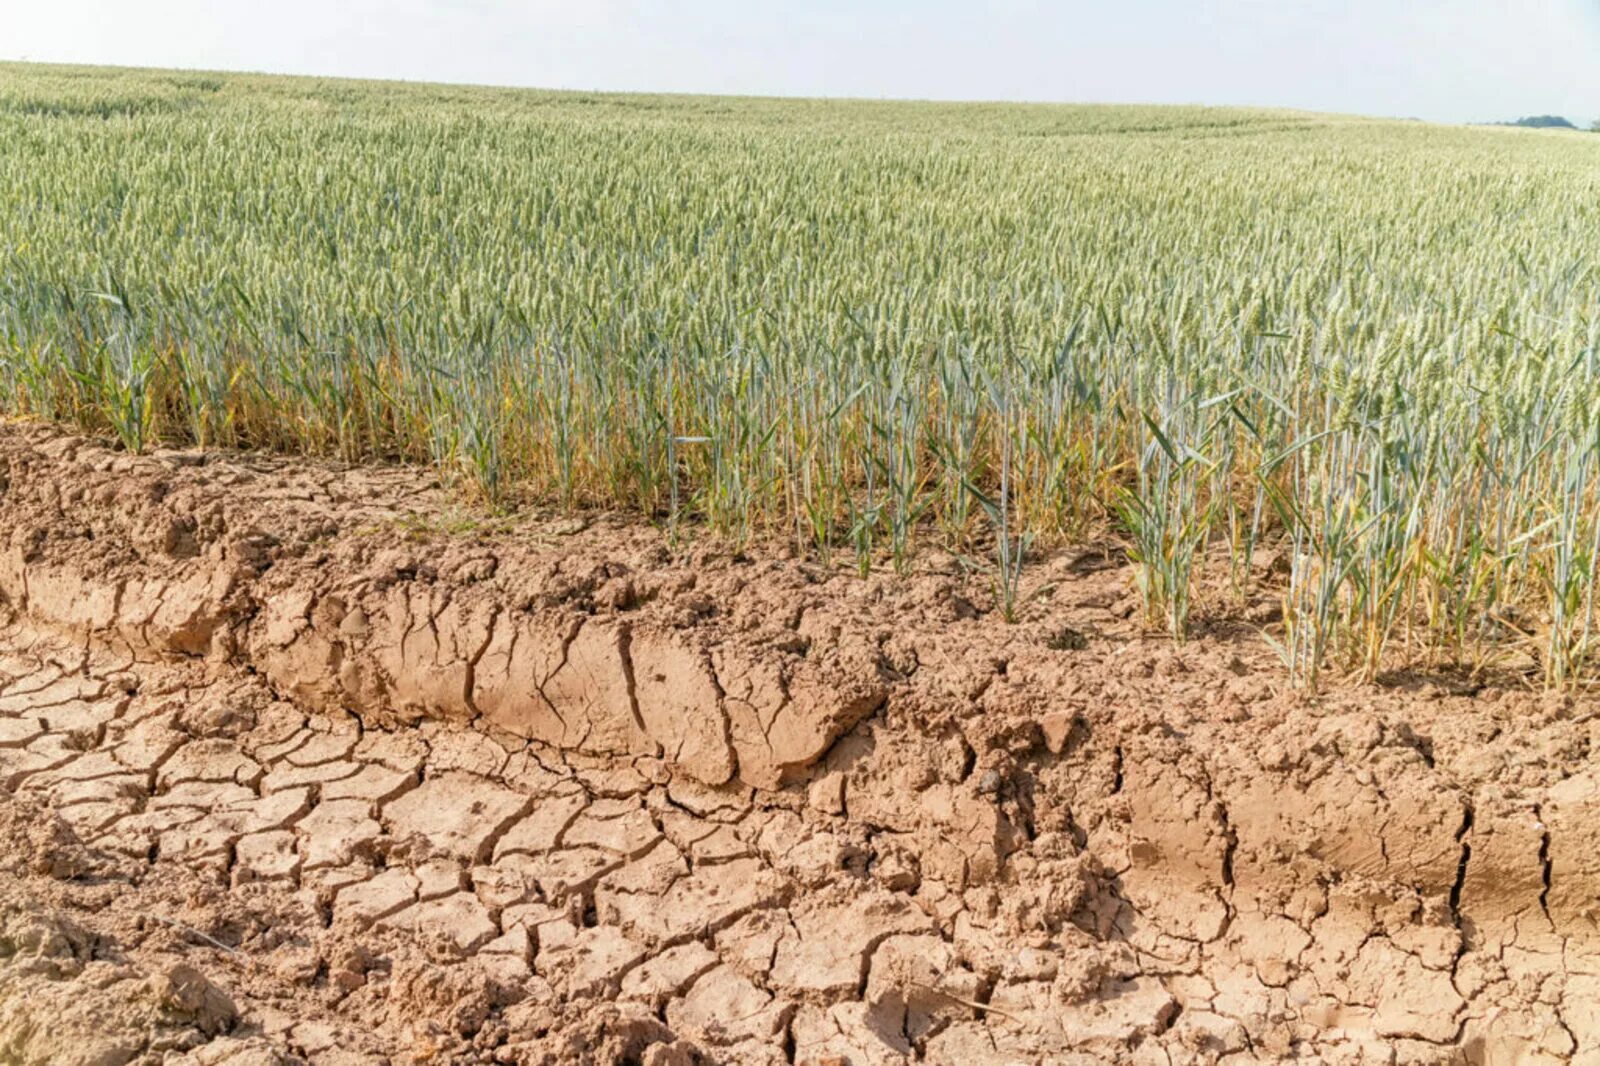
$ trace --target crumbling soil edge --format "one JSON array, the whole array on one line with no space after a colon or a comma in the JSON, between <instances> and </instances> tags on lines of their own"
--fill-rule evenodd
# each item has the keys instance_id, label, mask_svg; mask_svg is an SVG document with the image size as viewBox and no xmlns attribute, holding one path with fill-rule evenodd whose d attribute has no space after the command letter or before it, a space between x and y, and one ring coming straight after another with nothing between
<instances>
[{"instance_id":1,"label":"crumbling soil edge","mask_svg":"<svg viewBox=\"0 0 1600 1066\"><path fill-rule=\"evenodd\" d=\"M1238 648L1173 649L1117 635L1103 575L1033 627L1099 626L1112 648L1081 654L1042 650L1036 634L969 616L971 594L956 577L929 578L865 598L793 565L719 564L689 572L614 534L549 548L445 536L418 543L402 526L438 498L358 472L317 472L325 499L275 511L296 473L268 463L242 492L230 463L198 464L217 481L189 485L190 458L134 459L36 429L7 436L0 588L28 632L54 633L140 668L253 676L303 713L337 722L354 710L360 731L395 736L439 723L546 763L625 767L731 810L800 809L802 833L832 823L866 834L865 883L911 902L954 956L947 972L968 972L989 1015L968 1036L1070 1046L1067 1036L1010 1033L1005 1018L1135 1005L1142 1020L1107 1039L1130 1055L1145 1045L1264 1055L1377 1046L1419 1061L1444 1048L1489 1062L1508 1054L1589 1055L1600 1038L1581 1004L1600 988L1594 925L1596 773L1586 765L1595 719L1573 704L1352 692L1311 706L1240 675ZM869 937L847 985L812 1000L781 980L756 988L819 1008L862 1002L886 934ZM752 911L692 935L644 937L658 951L713 939ZM488 857L543 800L528 800L487 836ZM342 478L365 507L357 525L329 485ZM805 883L793 875L772 898L788 909Z\"/></svg>"}]
</instances>

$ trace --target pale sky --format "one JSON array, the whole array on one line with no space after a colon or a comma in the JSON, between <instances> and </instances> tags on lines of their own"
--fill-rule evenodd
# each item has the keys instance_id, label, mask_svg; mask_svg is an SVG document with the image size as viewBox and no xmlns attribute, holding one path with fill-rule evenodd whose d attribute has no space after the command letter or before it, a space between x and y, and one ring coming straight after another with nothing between
<instances>
[{"instance_id":1,"label":"pale sky","mask_svg":"<svg viewBox=\"0 0 1600 1066\"><path fill-rule=\"evenodd\" d=\"M1495 120L1548 112L1586 121L1600 115L1600 0L993 0L983 3L948 0L60 0L0 0L0 58L392 78L561 88L821 96L1252 104L1451 121Z\"/></svg>"}]
</instances>

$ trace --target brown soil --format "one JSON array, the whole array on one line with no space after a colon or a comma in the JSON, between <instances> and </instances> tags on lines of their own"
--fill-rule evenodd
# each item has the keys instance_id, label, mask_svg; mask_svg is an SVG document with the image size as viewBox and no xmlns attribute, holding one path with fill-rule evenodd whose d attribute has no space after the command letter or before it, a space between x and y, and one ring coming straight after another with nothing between
<instances>
[{"instance_id":1,"label":"brown soil","mask_svg":"<svg viewBox=\"0 0 1600 1066\"><path fill-rule=\"evenodd\" d=\"M1047 559L1033 577L1055 587L1014 627L992 614L983 585L931 560L915 576L862 579L779 558L669 557L656 533L608 519L495 523L456 510L416 472L177 453L135 458L44 428L7 426L0 443L0 1063L567 1062L868 1064L1265 1061L1600 1062L1600 717L1596 705L1414 675L1309 701L1284 690L1275 660L1249 628L1219 626L1180 649L1129 622L1128 571L1092 553Z\"/></svg>"}]
</instances>

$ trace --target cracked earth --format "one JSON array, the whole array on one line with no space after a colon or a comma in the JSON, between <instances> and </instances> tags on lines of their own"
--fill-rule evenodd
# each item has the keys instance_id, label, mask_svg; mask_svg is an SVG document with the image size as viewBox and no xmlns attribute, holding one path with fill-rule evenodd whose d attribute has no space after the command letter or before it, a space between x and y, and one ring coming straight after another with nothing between
<instances>
[{"instance_id":1,"label":"cracked earth","mask_svg":"<svg viewBox=\"0 0 1600 1066\"><path fill-rule=\"evenodd\" d=\"M1600 1063L1600 705L1415 673L1309 700L1284 690L1279 669L1247 626L1217 625L1180 650L1131 624L1127 569L1102 553L1062 553L1035 568L1052 589L1016 627L997 620L982 585L932 557L912 576L849 577L779 556L668 555L657 534L611 518L502 521L458 509L419 472L185 452L135 458L51 429L5 426L0 443L0 1063L548 1062L800 1064L1186 1062Z\"/></svg>"}]
</instances>

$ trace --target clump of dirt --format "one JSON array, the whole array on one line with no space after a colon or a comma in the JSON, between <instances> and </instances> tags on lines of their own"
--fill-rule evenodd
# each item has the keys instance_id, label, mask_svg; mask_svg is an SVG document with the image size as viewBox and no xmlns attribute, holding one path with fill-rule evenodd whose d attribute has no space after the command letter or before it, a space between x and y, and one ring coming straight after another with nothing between
<instances>
[{"instance_id":1,"label":"clump of dirt","mask_svg":"<svg viewBox=\"0 0 1600 1066\"><path fill-rule=\"evenodd\" d=\"M1557 1061L1600 1056L1600 847L1600 715L1586 702L1446 683L1348 690L1309 700L1288 691L1260 642L1218 626L1178 649L1129 623L1127 571L1061 554L1037 568L1052 592L1018 626L1001 623L982 585L934 562L911 576L858 578L775 556L671 558L655 533L614 518L496 521L454 507L415 471L186 453L134 458L53 430L13 425L0 442L0 1059L19 1062L564 1062L877 1064L902 1062Z\"/></svg>"}]
</instances>

